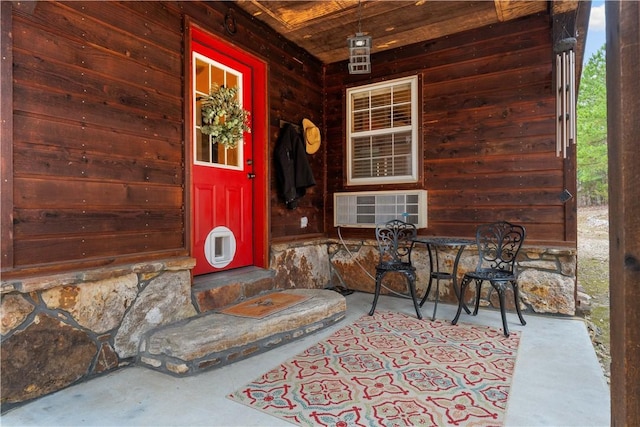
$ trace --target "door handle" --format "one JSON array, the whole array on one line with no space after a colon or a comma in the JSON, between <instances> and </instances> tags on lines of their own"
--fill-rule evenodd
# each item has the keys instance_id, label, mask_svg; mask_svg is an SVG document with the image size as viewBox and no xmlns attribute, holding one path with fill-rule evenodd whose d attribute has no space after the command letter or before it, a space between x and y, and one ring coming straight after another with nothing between
<instances>
[{"instance_id":1,"label":"door handle","mask_svg":"<svg viewBox=\"0 0 640 427\"><path fill-rule=\"evenodd\" d=\"M254 179L256 175L253 173L248 173L247 175L248 179Z\"/></svg>"}]
</instances>

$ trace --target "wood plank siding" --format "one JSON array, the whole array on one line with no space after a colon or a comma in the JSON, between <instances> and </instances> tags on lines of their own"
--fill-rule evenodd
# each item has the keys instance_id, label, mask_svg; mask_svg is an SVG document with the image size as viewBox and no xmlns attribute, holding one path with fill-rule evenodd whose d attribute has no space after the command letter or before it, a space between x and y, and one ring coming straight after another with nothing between
<instances>
[{"instance_id":1,"label":"wood plank siding","mask_svg":"<svg viewBox=\"0 0 640 427\"><path fill-rule=\"evenodd\" d=\"M184 254L184 184L182 126L182 37L179 19L174 19L174 29L153 21L153 13L146 15L131 9L128 3L94 2L40 2L35 5L14 4L13 27L14 128L13 139L14 194L13 268L63 264L101 258L113 259L150 252L166 255Z\"/></svg>"},{"instance_id":2,"label":"wood plank siding","mask_svg":"<svg viewBox=\"0 0 640 427\"><path fill-rule=\"evenodd\" d=\"M185 131L185 70L186 20L264 59L268 63L269 140L253 142L259 147L268 146L271 154L280 130L280 119L300 124L305 117L322 124L322 67L320 62L240 10L234 10L238 29L236 36L227 33L222 22L232 4L218 2L17 2L2 10L11 12L13 67L11 71L13 84L11 150L3 148L3 167L6 153L12 157L12 168L3 168L3 179L3 274L14 275L70 270L78 268L189 254L189 166L185 160L190 126ZM274 238L290 235L314 235L323 232L324 155L309 157L319 185L309 191L296 211L288 211L278 198L274 170L268 165ZM308 217L309 227L300 230L300 216Z\"/></svg>"},{"instance_id":3,"label":"wood plank siding","mask_svg":"<svg viewBox=\"0 0 640 427\"><path fill-rule=\"evenodd\" d=\"M436 40L372 55L372 75L348 75L346 62L328 65L326 75L327 190L329 194L344 191L367 191L422 188L428 190L428 228L420 233L432 235L474 236L476 226L481 223L505 219L527 227L529 243L575 246L575 218L567 217L561 196L568 182L570 194L575 194L575 176L566 177L564 162L576 162L555 156L555 95L553 86L551 21L543 15L533 15L526 18L466 32ZM416 74L420 78L422 173L417 184L346 187L345 136L343 125L346 116L344 96L346 88ZM333 199L327 197L327 226L328 233L333 234ZM343 234L349 236L363 236L371 232L346 229Z\"/></svg>"}]
</instances>

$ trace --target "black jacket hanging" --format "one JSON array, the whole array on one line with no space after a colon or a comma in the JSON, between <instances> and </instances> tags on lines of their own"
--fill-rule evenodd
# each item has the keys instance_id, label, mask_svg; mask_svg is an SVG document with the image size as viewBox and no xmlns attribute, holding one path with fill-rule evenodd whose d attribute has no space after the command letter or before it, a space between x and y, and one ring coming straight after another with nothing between
<instances>
[{"instance_id":1,"label":"black jacket hanging","mask_svg":"<svg viewBox=\"0 0 640 427\"><path fill-rule=\"evenodd\" d=\"M281 194L288 209L295 209L297 206L297 200L306 193L306 188L316 185L307 157L304 144L300 135L293 126L286 123L282 129L275 148L274 157L279 188Z\"/></svg>"}]
</instances>

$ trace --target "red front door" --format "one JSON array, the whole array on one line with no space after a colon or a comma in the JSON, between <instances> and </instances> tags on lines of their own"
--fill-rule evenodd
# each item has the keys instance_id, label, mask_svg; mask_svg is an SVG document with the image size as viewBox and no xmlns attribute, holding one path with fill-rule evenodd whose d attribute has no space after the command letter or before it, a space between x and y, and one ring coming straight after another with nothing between
<instances>
[{"instance_id":1,"label":"red front door","mask_svg":"<svg viewBox=\"0 0 640 427\"><path fill-rule=\"evenodd\" d=\"M252 67L243 62L229 47L199 31L194 29L192 33L192 96L194 104L192 170L193 229L194 233L192 253L196 261L194 275L247 266L254 263L253 196L253 133L245 133L234 149L218 143L213 136L201 134L200 96L207 95L214 85L238 89L237 96L242 107L252 113L252 86L253 72Z\"/></svg>"}]
</instances>

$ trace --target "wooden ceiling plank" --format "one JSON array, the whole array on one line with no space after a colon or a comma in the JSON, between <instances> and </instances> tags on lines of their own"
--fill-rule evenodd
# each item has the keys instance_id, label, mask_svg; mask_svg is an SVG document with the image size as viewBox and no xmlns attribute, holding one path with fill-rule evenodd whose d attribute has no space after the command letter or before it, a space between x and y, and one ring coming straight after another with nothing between
<instances>
[{"instance_id":1,"label":"wooden ceiling plank","mask_svg":"<svg viewBox=\"0 0 640 427\"><path fill-rule=\"evenodd\" d=\"M236 0L234 4L271 27L281 35L304 49L325 63L337 62L348 58L347 39L358 31L360 18L362 32L373 37L372 53L434 39L461 31L516 19L528 15L546 11L550 2L542 1L499 0L490 1L429 1L419 0L385 1L363 0L360 4L358 0L296 1L261 0ZM579 0L554 0L551 7L560 11L577 9Z\"/></svg>"},{"instance_id":2,"label":"wooden ceiling plank","mask_svg":"<svg viewBox=\"0 0 640 427\"><path fill-rule=\"evenodd\" d=\"M496 19L494 11L487 9L481 13L477 11L476 13L472 14L464 20L454 18L442 20L418 27L409 29L405 31L400 31L381 37L373 38L373 44L372 53L406 45L406 40L410 40L414 43L420 41L434 39L449 35L463 31L481 27L495 23ZM317 56L328 63L340 61L348 58L348 53L346 47L339 47L332 50L328 50Z\"/></svg>"},{"instance_id":3,"label":"wooden ceiling plank","mask_svg":"<svg viewBox=\"0 0 640 427\"><path fill-rule=\"evenodd\" d=\"M283 35L295 30L307 27L318 21L323 21L337 16L346 9L357 7L357 0L329 1L268 1L246 0L236 0L235 3L240 8L266 23Z\"/></svg>"},{"instance_id":4,"label":"wooden ceiling plank","mask_svg":"<svg viewBox=\"0 0 640 427\"><path fill-rule=\"evenodd\" d=\"M525 16L545 11L547 7L547 2L539 1L502 0L494 0L494 4L499 21L503 22Z\"/></svg>"},{"instance_id":5,"label":"wooden ceiling plank","mask_svg":"<svg viewBox=\"0 0 640 427\"><path fill-rule=\"evenodd\" d=\"M555 0L552 4L552 10L553 14L559 14L575 10L579 7L578 6L579 2L575 0Z\"/></svg>"},{"instance_id":6,"label":"wooden ceiling plank","mask_svg":"<svg viewBox=\"0 0 640 427\"><path fill-rule=\"evenodd\" d=\"M435 6L426 7L425 5L415 6L412 2L409 6L405 2L382 2L369 7L368 12L361 20L361 25L363 32L381 31L390 29L418 27L426 22L443 19L450 14L461 17L465 14L455 5L460 2L437 2ZM351 35L356 32L358 25L357 15L351 11L335 19L312 23L303 31L312 34L335 34L335 30L343 30L346 34ZM467 6L466 9L470 11L482 6L486 2L472 6ZM290 33L292 37L302 33L299 29ZM400 3L402 7L396 6L392 7L388 5L396 5Z\"/></svg>"},{"instance_id":7,"label":"wooden ceiling plank","mask_svg":"<svg viewBox=\"0 0 640 427\"><path fill-rule=\"evenodd\" d=\"M390 18L389 13L380 13L366 21L362 25L363 33L372 36L374 46L372 51L383 50L404 45L409 41L414 41L437 38L446 35L465 29L470 29L487 25L497 22L494 10L490 2L437 2L437 6L421 7L406 7L400 12ZM317 57L327 63L339 61L347 58L346 41L355 32L344 32L342 37L336 37L336 30L314 31L313 36L303 41L315 52Z\"/></svg>"}]
</instances>

